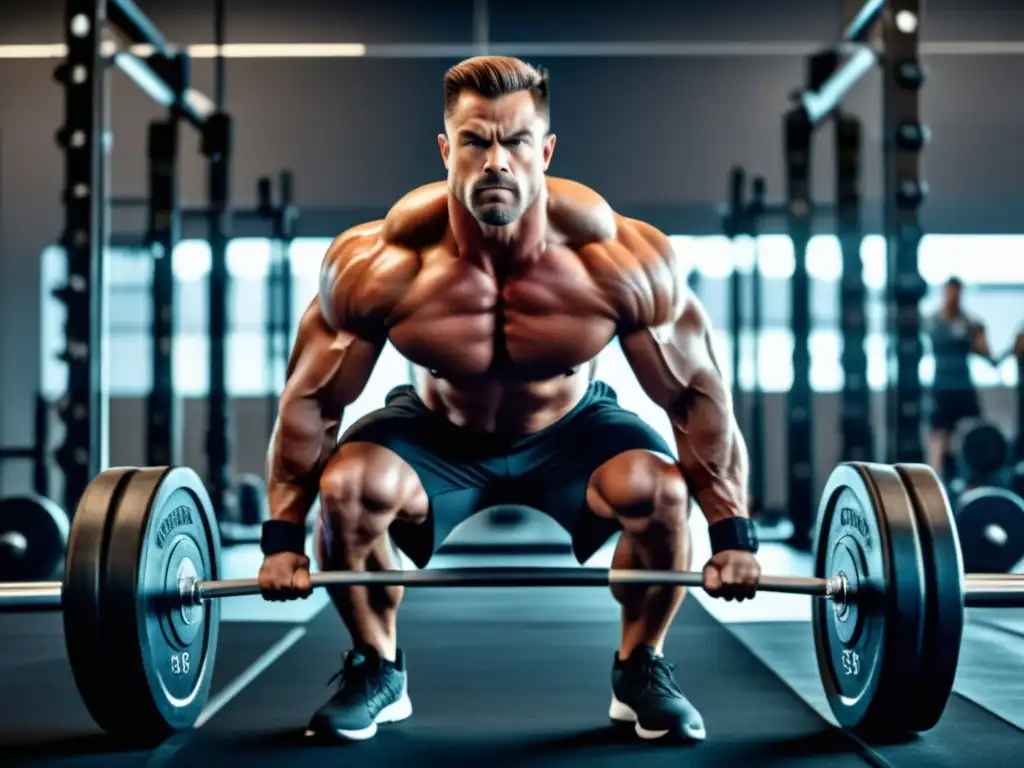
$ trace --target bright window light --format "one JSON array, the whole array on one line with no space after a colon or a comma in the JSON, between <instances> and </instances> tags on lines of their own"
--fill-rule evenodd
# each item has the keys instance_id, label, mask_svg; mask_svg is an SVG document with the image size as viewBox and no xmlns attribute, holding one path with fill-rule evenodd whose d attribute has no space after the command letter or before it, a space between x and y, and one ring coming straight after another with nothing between
<instances>
[{"instance_id":1,"label":"bright window light","mask_svg":"<svg viewBox=\"0 0 1024 768\"><path fill-rule=\"evenodd\" d=\"M808 273L811 278L825 282L838 282L843 273L842 254L838 238L831 235L818 235L811 238L808 244L806 255L806 264Z\"/></svg>"},{"instance_id":2,"label":"bright window light","mask_svg":"<svg viewBox=\"0 0 1024 768\"><path fill-rule=\"evenodd\" d=\"M174 250L173 270L177 279L183 282L193 282L201 280L209 274L211 263L211 249L209 243L203 240L181 240Z\"/></svg>"},{"instance_id":3,"label":"bright window light","mask_svg":"<svg viewBox=\"0 0 1024 768\"><path fill-rule=\"evenodd\" d=\"M271 241L266 238L238 238L230 241L228 245L226 254L229 273L239 279L256 281L264 279L268 274L271 255Z\"/></svg>"},{"instance_id":4,"label":"bright window light","mask_svg":"<svg viewBox=\"0 0 1024 768\"><path fill-rule=\"evenodd\" d=\"M776 329L763 331L760 341L759 350L759 377L763 392L785 392L791 389L793 382L793 373L792 360L794 343L792 334L788 330Z\"/></svg>"},{"instance_id":5,"label":"bright window light","mask_svg":"<svg viewBox=\"0 0 1024 768\"><path fill-rule=\"evenodd\" d=\"M323 260L328 248L332 242L332 238L300 238L291 242L289 249L289 257L292 267L292 273L295 277L314 276L318 274Z\"/></svg>"},{"instance_id":6,"label":"bright window light","mask_svg":"<svg viewBox=\"0 0 1024 768\"><path fill-rule=\"evenodd\" d=\"M812 390L816 392L837 392L841 390L844 378L840 357L842 345L840 333L835 329L823 329L810 332L809 338L810 362L810 378Z\"/></svg>"},{"instance_id":7,"label":"bright window light","mask_svg":"<svg viewBox=\"0 0 1024 768\"><path fill-rule=\"evenodd\" d=\"M926 281L932 285L939 285L952 276L958 277L966 283L982 283L991 285L1024 283L1024 236L1014 235L925 235L919 244L919 270Z\"/></svg>"},{"instance_id":8,"label":"bright window light","mask_svg":"<svg viewBox=\"0 0 1024 768\"><path fill-rule=\"evenodd\" d=\"M757 239L757 257L761 273L766 279L788 279L793 276L795 268L795 251L792 239L787 235L760 235Z\"/></svg>"},{"instance_id":9,"label":"bright window light","mask_svg":"<svg viewBox=\"0 0 1024 768\"><path fill-rule=\"evenodd\" d=\"M742 235L735 238L732 242L732 260L735 268L740 274L747 275L751 274L757 253L756 240L748 235Z\"/></svg>"},{"instance_id":10,"label":"bright window light","mask_svg":"<svg viewBox=\"0 0 1024 768\"><path fill-rule=\"evenodd\" d=\"M701 276L710 279L724 279L730 275L734 267L733 242L725 236L708 236L695 239L693 251L694 257L694 266Z\"/></svg>"},{"instance_id":11,"label":"bright window light","mask_svg":"<svg viewBox=\"0 0 1024 768\"><path fill-rule=\"evenodd\" d=\"M880 291L884 289L887 276L887 268L886 259L887 245L885 239L880 235L868 235L861 241L861 258L863 266L863 277L866 287L872 291Z\"/></svg>"}]
</instances>

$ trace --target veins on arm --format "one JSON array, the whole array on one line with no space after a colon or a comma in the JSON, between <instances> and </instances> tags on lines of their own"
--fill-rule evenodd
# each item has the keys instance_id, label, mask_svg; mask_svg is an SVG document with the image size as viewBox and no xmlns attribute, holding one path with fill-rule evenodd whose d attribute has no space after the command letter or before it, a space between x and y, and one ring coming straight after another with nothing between
<instances>
[{"instance_id":1,"label":"veins on arm","mask_svg":"<svg viewBox=\"0 0 1024 768\"><path fill-rule=\"evenodd\" d=\"M381 241L378 226L347 231L332 244L323 262L318 297L312 301L301 319L287 370L287 377L268 457L268 475L272 509L280 510L279 515L303 518L316 493L320 473L334 449L345 408L362 393L387 340L387 317L417 269L418 257L403 248L391 247Z\"/></svg>"},{"instance_id":2,"label":"veins on arm","mask_svg":"<svg viewBox=\"0 0 1024 768\"><path fill-rule=\"evenodd\" d=\"M733 413L731 397L714 352L711 323L703 306L686 285L683 269L667 238L648 224L628 220L620 227L619 238L629 284L633 286L626 304L619 338L625 355L646 394L666 412L673 427L681 467L702 510L711 523L730 516L747 516L747 450Z\"/></svg>"}]
</instances>

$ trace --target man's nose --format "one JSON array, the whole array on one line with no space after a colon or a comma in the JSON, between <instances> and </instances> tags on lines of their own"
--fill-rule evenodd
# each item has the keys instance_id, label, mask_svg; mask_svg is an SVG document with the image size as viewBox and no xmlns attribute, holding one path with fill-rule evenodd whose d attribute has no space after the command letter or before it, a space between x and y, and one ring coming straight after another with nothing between
<instances>
[{"instance_id":1,"label":"man's nose","mask_svg":"<svg viewBox=\"0 0 1024 768\"><path fill-rule=\"evenodd\" d=\"M506 174L509 170L509 161L510 153L498 142L494 142L489 149L486 156L484 171L493 174Z\"/></svg>"}]
</instances>

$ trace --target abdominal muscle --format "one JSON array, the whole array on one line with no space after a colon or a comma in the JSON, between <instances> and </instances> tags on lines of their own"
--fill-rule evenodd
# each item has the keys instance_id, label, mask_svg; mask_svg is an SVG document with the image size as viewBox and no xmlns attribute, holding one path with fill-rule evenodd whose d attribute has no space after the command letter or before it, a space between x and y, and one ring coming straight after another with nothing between
<instances>
[{"instance_id":1,"label":"abdominal muscle","mask_svg":"<svg viewBox=\"0 0 1024 768\"><path fill-rule=\"evenodd\" d=\"M416 368L416 390L428 408L455 425L473 431L502 434L529 434L542 430L560 419L578 404L586 392L589 381L589 366L582 365L553 378L529 381L489 374L464 379L449 379L423 368Z\"/></svg>"}]
</instances>

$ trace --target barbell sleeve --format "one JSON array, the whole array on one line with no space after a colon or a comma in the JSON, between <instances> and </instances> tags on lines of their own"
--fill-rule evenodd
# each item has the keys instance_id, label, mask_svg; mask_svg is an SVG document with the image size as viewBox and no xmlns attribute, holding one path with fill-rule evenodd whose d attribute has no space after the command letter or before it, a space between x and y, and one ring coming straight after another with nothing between
<instances>
[{"instance_id":1,"label":"barbell sleeve","mask_svg":"<svg viewBox=\"0 0 1024 768\"><path fill-rule=\"evenodd\" d=\"M700 572L667 570L628 570L572 567L566 568L520 568L493 567L479 568L426 569L417 571L331 571L311 574L312 587L385 585L392 586L468 587L609 586L613 584L666 585L702 587L704 575ZM838 584L829 579L806 577L762 577L757 590L829 597L838 590ZM256 579L197 581L193 588L193 600L199 602L213 598L257 594L260 590Z\"/></svg>"},{"instance_id":2,"label":"barbell sleeve","mask_svg":"<svg viewBox=\"0 0 1024 768\"><path fill-rule=\"evenodd\" d=\"M61 603L62 584L58 581L51 582L16 582L0 584L0 611L7 613L42 612L60 611Z\"/></svg>"},{"instance_id":3,"label":"barbell sleeve","mask_svg":"<svg viewBox=\"0 0 1024 768\"><path fill-rule=\"evenodd\" d=\"M1024 606L1024 576L1013 574L974 574L967 577L964 583L964 604L968 607L1019 607Z\"/></svg>"}]
</instances>

